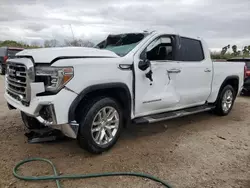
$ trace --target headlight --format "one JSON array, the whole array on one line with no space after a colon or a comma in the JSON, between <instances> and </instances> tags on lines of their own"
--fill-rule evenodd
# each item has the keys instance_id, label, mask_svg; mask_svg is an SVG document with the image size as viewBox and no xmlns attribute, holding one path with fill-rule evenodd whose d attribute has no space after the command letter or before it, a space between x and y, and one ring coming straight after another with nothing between
<instances>
[{"instance_id":1,"label":"headlight","mask_svg":"<svg viewBox=\"0 0 250 188\"><path fill-rule=\"evenodd\" d=\"M40 81L44 82L45 86L45 90L51 92L55 93L59 91L72 79L74 75L74 71L73 67L36 67L36 78L38 82Z\"/></svg>"}]
</instances>

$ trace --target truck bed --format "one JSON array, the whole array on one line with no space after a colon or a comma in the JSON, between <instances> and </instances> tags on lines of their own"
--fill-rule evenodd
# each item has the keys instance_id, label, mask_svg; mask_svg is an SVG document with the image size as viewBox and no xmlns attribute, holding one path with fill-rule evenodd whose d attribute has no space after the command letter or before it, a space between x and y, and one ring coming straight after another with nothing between
<instances>
[{"instance_id":1,"label":"truck bed","mask_svg":"<svg viewBox=\"0 0 250 188\"><path fill-rule=\"evenodd\" d=\"M232 75L229 77L238 77L239 79L239 89L237 92L238 95L240 91L244 81L244 67L245 63L243 62L223 62L213 61L213 78L211 86L212 88L211 92L210 99L214 99L218 96L214 93L218 93L218 91L223 82L228 76L228 75Z\"/></svg>"}]
</instances>

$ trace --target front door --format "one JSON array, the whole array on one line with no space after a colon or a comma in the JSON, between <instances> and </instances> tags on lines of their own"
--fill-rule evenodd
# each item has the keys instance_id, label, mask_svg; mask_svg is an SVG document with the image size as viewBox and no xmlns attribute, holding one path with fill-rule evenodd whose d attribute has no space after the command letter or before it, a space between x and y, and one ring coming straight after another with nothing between
<instances>
[{"instance_id":1,"label":"front door","mask_svg":"<svg viewBox=\"0 0 250 188\"><path fill-rule=\"evenodd\" d=\"M175 36L159 36L152 40L147 43L142 51L138 52L134 57L135 82L135 117L144 116L150 114L158 113L163 112L168 110L172 110L177 108L180 101L180 95L177 91L175 85L176 80L178 80L178 77L181 70L180 64L176 61L174 61L174 46ZM146 54L146 58L151 62L151 67L143 71L138 66L139 62L143 60L141 55L142 53ZM145 75L151 70L152 72L152 81Z\"/></svg>"}]
</instances>

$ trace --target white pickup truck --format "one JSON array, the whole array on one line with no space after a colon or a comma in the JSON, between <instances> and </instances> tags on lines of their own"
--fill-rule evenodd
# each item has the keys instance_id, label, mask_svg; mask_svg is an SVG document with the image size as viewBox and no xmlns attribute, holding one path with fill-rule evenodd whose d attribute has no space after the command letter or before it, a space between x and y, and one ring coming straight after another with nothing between
<instances>
[{"instance_id":1,"label":"white pickup truck","mask_svg":"<svg viewBox=\"0 0 250 188\"><path fill-rule=\"evenodd\" d=\"M47 48L27 50L18 53L14 59L9 59L7 68L5 97L10 109L16 109L20 110L25 125L31 129L49 127L53 129L58 129L65 135L78 140L80 146L93 153L100 153L110 148L116 143L123 127L131 123L151 123L196 113L212 110L219 115L226 115L231 111L235 99L243 84L244 70L244 63L224 62L213 63L210 58L210 53L206 43L201 38L192 38L168 32L154 32L129 33L110 35L94 48L79 47Z\"/></svg>"}]
</instances>

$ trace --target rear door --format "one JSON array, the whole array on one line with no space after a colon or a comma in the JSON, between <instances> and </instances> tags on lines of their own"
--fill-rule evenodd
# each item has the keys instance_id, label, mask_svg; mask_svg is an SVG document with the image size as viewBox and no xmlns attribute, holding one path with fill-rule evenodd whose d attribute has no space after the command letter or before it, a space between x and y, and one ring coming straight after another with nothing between
<instances>
[{"instance_id":1,"label":"rear door","mask_svg":"<svg viewBox=\"0 0 250 188\"><path fill-rule=\"evenodd\" d=\"M178 78L175 83L176 91L181 94L181 99L179 104L182 108L194 106L204 104L208 98L210 94L211 90L212 77L213 69L211 60L208 54L204 54L205 45L203 48L202 42L199 40L183 37L181 37L181 43L180 41L181 46L178 51L177 60L179 63L181 71L178 76Z\"/></svg>"}]
</instances>

